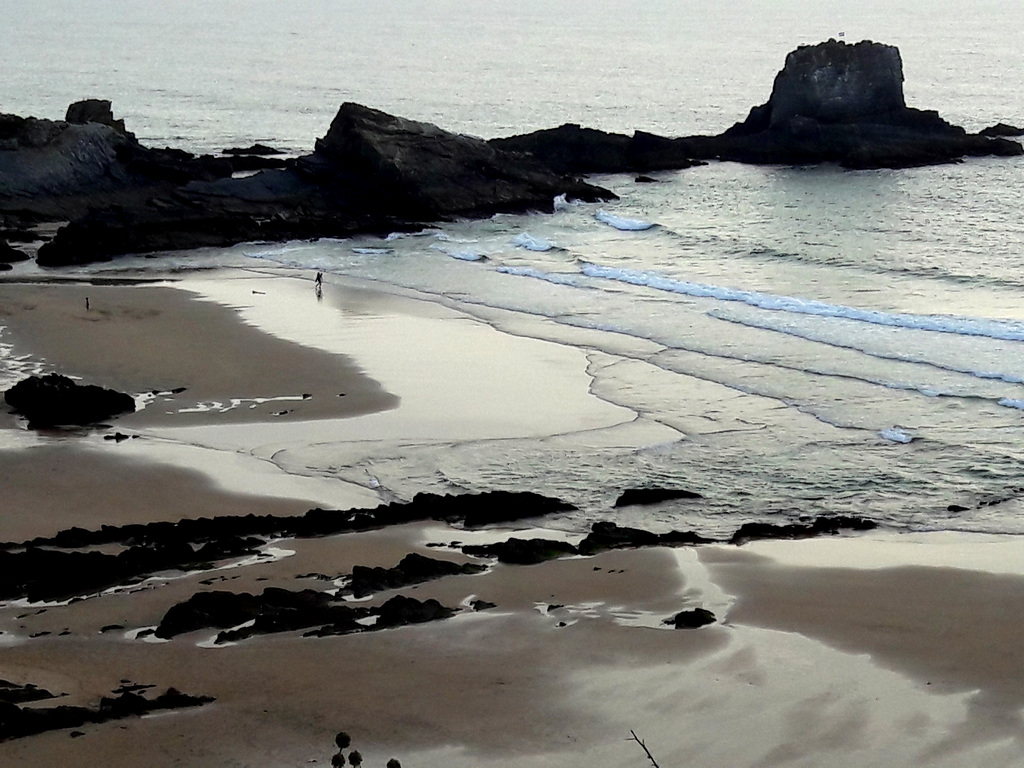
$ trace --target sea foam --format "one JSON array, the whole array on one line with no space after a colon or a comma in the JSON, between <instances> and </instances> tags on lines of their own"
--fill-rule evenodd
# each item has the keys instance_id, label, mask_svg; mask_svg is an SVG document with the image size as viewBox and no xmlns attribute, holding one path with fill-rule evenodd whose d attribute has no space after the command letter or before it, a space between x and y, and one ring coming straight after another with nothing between
<instances>
[{"instance_id":1,"label":"sea foam","mask_svg":"<svg viewBox=\"0 0 1024 768\"><path fill-rule=\"evenodd\" d=\"M553 200L553 211L558 212L562 212L569 211L581 204L577 200L569 201L566 194L558 194Z\"/></svg>"},{"instance_id":2,"label":"sea foam","mask_svg":"<svg viewBox=\"0 0 1024 768\"><path fill-rule=\"evenodd\" d=\"M620 217L601 209L595 213L595 218L600 221L622 231L641 231L650 229L657 225L652 222L648 222L643 220Z\"/></svg>"},{"instance_id":3,"label":"sea foam","mask_svg":"<svg viewBox=\"0 0 1024 768\"><path fill-rule=\"evenodd\" d=\"M553 242L544 238L536 237L524 232L516 236L513 240L513 245L528 250L538 252L544 252L552 250L555 246Z\"/></svg>"},{"instance_id":4,"label":"sea foam","mask_svg":"<svg viewBox=\"0 0 1024 768\"><path fill-rule=\"evenodd\" d=\"M543 280L554 284L574 286L578 285L578 275L569 273L552 273L530 267L499 266L496 271L506 274Z\"/></svg>"},{"instance_id":5,"label":"sea foam","mask_svg":"<svg viewBox=\"0 0 1024 768\"><path fill-rule=\"evenodd\" d=\"M442 253L454 259L466 261L481 261L486 260L486 255L482 252L466 248L447 247L435 243L430 246L431 249Z\"/></svg>"},{"instance_id":6,"label":"sea foam","mask_svg":"<svg viewBox=\"0 0 1024 768\"><path fill-rule=\"evenodd\" d=\"M879 434L882 438L896 443L907 444L912 442L915 438L914 436L904 429L899 427L892 427L881 430Z\"/></svg>"}]
</instances>

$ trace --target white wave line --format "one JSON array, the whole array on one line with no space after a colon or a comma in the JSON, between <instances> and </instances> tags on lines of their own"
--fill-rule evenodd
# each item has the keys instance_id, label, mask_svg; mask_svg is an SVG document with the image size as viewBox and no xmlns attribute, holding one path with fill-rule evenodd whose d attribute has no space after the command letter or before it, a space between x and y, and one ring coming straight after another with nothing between
<instances>
[{"instance_id":1,"label":"white wave line","mask_svg":"<svg viewBox=\"0 0 1024 768\"><path fill-rule=\"evenodd\" d=\"M738 302L769 310L850 320L884 326L971 336L980 336L1009 341L1024 341L1024 324L1013 321L1001 321L964 317L894 313L863 309L813 300L764 293L678 280L651 272L614 268L584 262L581 267L583 274L589 277L611 280L690 296Z\"/></svg>"},{"instance_id":2,"label":"white wave line","mask_svg":"<svg viewBox=\"0 0 1024 768\"><path fill-rule=\"evenodd\" d=\"M1000 381L1010 384L1024 384L1024 377L1016 374L995 371L977 370L898 353L884 353L862 347L852 343L846 343L833 339L824 338L812 333L798 331L791 328L779 327L771 323L760 322L746 318L731 317L721 311L709 311L708 316L726 322L748 327L777 333L839 349L854 351L876 359L930 367L940 371L965 375L982 380ZM922 394L930 394L922 389Z\"/></svg>"}]
</instances>

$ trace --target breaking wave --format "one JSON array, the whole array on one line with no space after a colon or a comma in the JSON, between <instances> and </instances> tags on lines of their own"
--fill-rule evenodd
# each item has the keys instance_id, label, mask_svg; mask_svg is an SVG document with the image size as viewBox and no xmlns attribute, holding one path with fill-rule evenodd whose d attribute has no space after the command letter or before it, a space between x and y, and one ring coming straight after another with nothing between
<instances>
[{"instance_id":1,"label":"breaking wave","mask_svg":"<svg viewBox=\"0 0 1024 768\"><path fill-rule=\"evenodd\" d=\"M767 310L845 319L878 325L969 336L987 337L1007 341L1024 341L1024 323L1018 322L953 316L888 313L877 310L868 310L810 299L778 295L679 280L652 272L615 268L585 262L580 270L588 277L610 280L689 296L739 302Z\"/></svg>"}]
</instances>

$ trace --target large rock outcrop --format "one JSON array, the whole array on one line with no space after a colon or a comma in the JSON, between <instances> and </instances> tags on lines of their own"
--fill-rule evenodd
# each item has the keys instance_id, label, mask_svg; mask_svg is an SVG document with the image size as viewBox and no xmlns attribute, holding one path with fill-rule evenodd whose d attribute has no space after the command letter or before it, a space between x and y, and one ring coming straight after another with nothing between
<instances>
[{"instance_id":1,"label":"large rock outcrop","mask_svg":"<svg viewBox=\"0 0 1024 768\"><path fill-rule=\"evenodd\" d=\"M17 383L4 393L4 400L14 411L26 417L31 428L76 425L86 425L102 421L114 416L135 411L135 401L130 395L93 385L79 385L69 378L55 373L44 376L31 376Z\"/></svg>"},{"instance_id":2,"label":"large rock outcrop","mask_svg":"<svg viewBox=\"0 0 1024 768\"><path fill-rule=\"evenodd\" d=\"M558 194L589 201L614 198L613 193L557 172L532 157L499 149L484 140L447 132L433 125L397 117L349 102L341 106L327 134L316 142L315 152L292 160L283 168L264 171L248 178L219 177L203 179L182 175L176 187L136 196L135 202L100 208L74 220L39 250L38 263L51 266L104 260L120 254L227 245L247 240L277 240L348 235L369 231L384 232L457 217L490 215L497 212L550 211ZM137 169L154 158L147 153L133 161ZM165 162L154 169L145 168L150 177L168 167Z\"/></svg>"},{"instance_id":3,"label":"large rock outcrop","mask_svg":"<svg viewBox=\"0 0 1024 768\"><path fill-rule=\"evenodd\" d=\"M850 123L867 122L877 118L884 121L906 109L903 88L902 60L897 47L866 41L851 45L833 40L819 45L800 47L787 56L784 67L776 76L767 109L768 127L785 130L793 119L812 119L822 123Z\"/></svg>"},{"instance_id":4,"label":"large rock outcrop","mask_svg":"<svg viewBox=\"0 0 1024 768\"><path fill-rule=\"evenodd\" d=\"M128 171L118 159L119 152L126 148L130 140L109 126L97 123L74 124L0 114L0 197L10 202L4 207L34 207L48 198L69 198L92 192L106 192L128 184ZM58 210L58 205L52 205L50 210Z\"/></svg>"},{"instance_id":5,"label":"large rock outcrop","mask_svg":"<svg viewBox=\"0 0 1024 768\"><path fill-rule=\"evenodd\" d=\"M777 76L768 102L751 110L746 120L717 137L679 139L680 148L693 154L754 163L802 164L833 162L852 168L905 167L956 161L966 156L999 155L1021 155L1024 151L1019 143L968 132L943 120L936 112L906 107L904 99L902 61L897 48L868 41L852 44L832 40L813 46L802 46L788 55L784 67Z\"/></svg>"},{"instance_id":6,"label":"large rock outcrop","mask_svg":"<svg viewBox=\"0 0 1024 768\"><path fill-rule=\"evenodd\" d=\"M231 159L192 155L181 150L144 148L124 127L123 121L114 119L108 101L92 99L70 105L64 122L0 113L0 212L27 215L28 222L43 217L57 220L80 218L95 209L138 205L140 201L171 192L187 182L229 177L234 171Z\"/></svg>"},{"instance_id":7,"label":"large rock outcrop","mask_svg":"<svg viewBox=\"0 0 1024 768\"><path fill-rule=\"evenodd\" d=\"M434 125L393 116L352 102L341 106L326 135L316 142L315 158L338 170L353 175L363 183L365 193L413 218L444 218L454 216L484 216L503 211L551 210L554 197L560 194L591 201L608 198L610 193L552 172L550 168L525 156L509 153L481 139L447 132Z\"/></svg>"}]
</instances>

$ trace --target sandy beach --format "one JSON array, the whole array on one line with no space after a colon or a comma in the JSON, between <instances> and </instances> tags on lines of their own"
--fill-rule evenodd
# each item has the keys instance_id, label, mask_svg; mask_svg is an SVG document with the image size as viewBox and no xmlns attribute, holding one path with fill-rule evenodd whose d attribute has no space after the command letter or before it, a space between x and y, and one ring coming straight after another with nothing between
<instances>
[{"instance_id":1,"label":"sandy beach","mask_svg":"<svg viewBox=\"0 0 1024 768\"><path fill-rule=\"evenodd\" d=\"M873 532L810 540L615 550L522 566L471 557L453 545L535 536L579 541L581 534L544 528L543 518L473 531L435 521L414 522L373 531L273 541L264 557L221 562L212 570L158 573L138 584L59 604L0 604L0 679L62 694L37 706L93 705L126 682L213 696L209 705L0 741L0 765L130 768L330 765L335 733L346 730L370 767L398 757L404 766L612 766L647 762L634 730L663 768L674 766L1024 766L1024 651L1024 544L1010 536ZM55 372L134 394L142 408L99 429L30 432L18 416L0 412L0 541L16 543L68 529L244 515L300 515L310 508L372 508L383 501L370 470L351 471L386 440L413 445L545 435L577 435L634 422L635 413L594 396L583 349L505 332L437 304L331 279L318 301L308 278L237 270L150 282L0 282L0 340L25 371ZM452 562L486 564L485 572L444 577L397 591L458 609L445 621L333 637L306 637L294 630L213 646L214 628L162 640L136 636L197 591L323 590L358 565L391 568L410 552ZM683 609L711 609L717 622L699 629L673 630L662 621ZM364 603L377 606L394 593L384 591ZM494 608L473 611L473 600L493 602ZM654 429L632 439L658 441Z\"/></svg>"}]
</instances>

